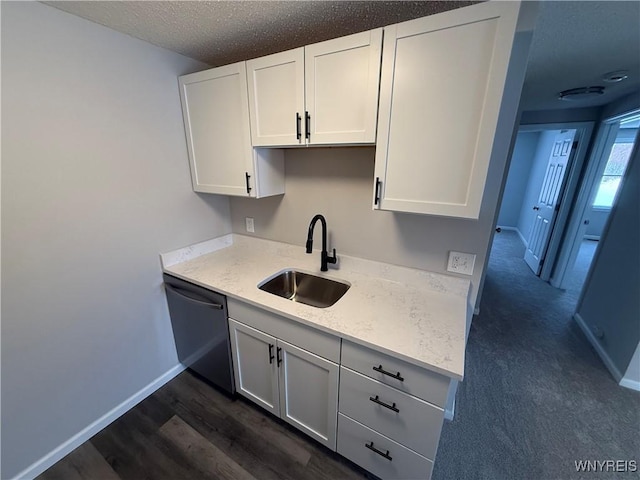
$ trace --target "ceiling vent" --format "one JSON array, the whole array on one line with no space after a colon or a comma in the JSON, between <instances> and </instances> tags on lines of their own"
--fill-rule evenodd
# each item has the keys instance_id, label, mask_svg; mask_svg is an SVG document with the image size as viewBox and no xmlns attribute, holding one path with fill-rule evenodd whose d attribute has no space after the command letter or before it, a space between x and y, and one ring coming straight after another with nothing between
<instances>
[{"instance_id":1,"label":"ceiling vent","mask_svg":"<svg viewBox=\"0 0 640 480\"><path fill-rule=\"evenodd\" d=\"M583 87L566 90L559 93L558 97L560 100L571 101L579 101L592 99L598 97L604 93L606 87L598 86L592 86L590 87Z\"/></svg>"}]
</instances>

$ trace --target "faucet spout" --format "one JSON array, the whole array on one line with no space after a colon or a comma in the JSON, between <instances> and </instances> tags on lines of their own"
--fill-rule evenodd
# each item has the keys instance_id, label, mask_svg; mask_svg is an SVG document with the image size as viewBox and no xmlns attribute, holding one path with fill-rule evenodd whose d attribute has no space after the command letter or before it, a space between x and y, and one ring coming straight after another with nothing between
<instances>
[{"instance_id":1,"label":"faucet spout","mask_svg":"<svg viewBox=\"0 0 640 480\"><path fill-rule=\"evenodd\" d=\"M326 221L323 215L317 214L312 219L309 225L306 246L306 253L312 253L313 243L313 236L315 224L319 221L321 222L322 232L322 240L321 263L321 271L328 271L328 263L335 264L337 261L336 252L333 248L333 256L329 256L327 250L327 228Z\"/></svg>"}]
</instances>

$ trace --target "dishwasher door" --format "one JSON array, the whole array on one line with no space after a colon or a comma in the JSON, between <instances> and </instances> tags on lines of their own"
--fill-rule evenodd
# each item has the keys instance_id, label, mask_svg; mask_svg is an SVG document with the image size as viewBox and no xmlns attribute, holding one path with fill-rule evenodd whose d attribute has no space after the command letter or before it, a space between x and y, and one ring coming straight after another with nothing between
<instances>
[{"instance_id":1,"label":"dishwasher door","mask_svg":"<svg viewBox=\"0 0 640 480\"><path fill-rule=\"evenodd\" d=\"M178 357L181 363L194 371L215 385L232 394L235 393L235 386L232 365L227 313L226 297L219 294L164 273L165 288Z\"/></svg>"}]
</instances>

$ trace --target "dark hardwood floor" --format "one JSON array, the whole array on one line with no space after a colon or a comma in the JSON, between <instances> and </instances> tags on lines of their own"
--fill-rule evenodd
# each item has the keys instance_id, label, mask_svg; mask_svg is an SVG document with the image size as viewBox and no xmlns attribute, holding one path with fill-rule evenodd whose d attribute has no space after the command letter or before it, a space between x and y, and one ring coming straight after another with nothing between
<instances>
[{"instance_id":1,"label":"dark hardwood floor","mask_svg":"<svg viewBox=\"0 0 640 480\"><path fill-rule=\"evenodd\" d=\"M102 480L181 479L275 479L303 480L308 479L357 479L370 478L365 471L242 398L232 399L204 382L189 371L185 371L39 476L38 480L67 480L98 479Z\"/></svg>"}]
</instances>

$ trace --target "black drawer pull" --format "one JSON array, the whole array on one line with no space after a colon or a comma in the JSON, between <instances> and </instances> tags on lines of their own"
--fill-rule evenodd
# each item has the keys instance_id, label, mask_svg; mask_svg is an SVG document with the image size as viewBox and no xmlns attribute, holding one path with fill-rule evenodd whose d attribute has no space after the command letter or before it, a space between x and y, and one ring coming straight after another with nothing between
<instances>
[{"instance_id":1,"label":"black drawer pull","mask_svg":"<svg viewBox=\"0 0 640 480\"><path fill-rule=\"evenodd\" d=\"M299 113L297 111L296 114L296 138L298 141L301 140L301 117Z\"/></svg>"},{"instance_id":2,"label":"black drawer pull","mask_svg":"<svg viewBox=\"0 0 640 480\"><path fill-rule=\"evenodd\" d=\"M383 374L391 377L400 381L404 381L404 379L398 371L396 374L394 374L383 369L381 363L378 367L374 366L373 370Z\"/></svg>"},{"instance_id":3,"label":"black drawer pull","mask_svg":"<svg viewBox=\"0 0 640 480\"><path fill-rule=\"evenodd\" d=\"M370 397L370 401L371 401L377 404L393 411L397 413L399 413L399 409L396 407L396 403L394 401L392 405L385 403L380 400L378 395L374 396L376 397Z\"/></svg>"},{"instance_id":4,"label":"black drawer pull","mask_svg":"<svg viewBox=\"0 0 640 480\"><path fill-rule=\"evenodd\" d=\"M372 441L371 440L370 444L365 443L365 447L373 451L374 452L392 462L392 458L389 454L389 450L386 451L386 453L374 447L374 442Z\"/></svg>"},{"instance_id":5,"label":"black drawer pull","mask_svg":"<svg viewBox=\"0 0 640 480\"><path fill-rule=\"evenodd\" d=\"M269 350L269 363L272 364L274 359L273 350L274 345L273 344L269 344L268 346Z\"/></svg>"},{"instance_id":6,"label":"black drawer pull","mask_svg":"<svg viewBox=\"0 0 640 480\"><path fill-rule=\"evenodd\" d=\"M310 116L308 112L309 111L305 111L305 135L306 139L310 141L311 129Z\"/></svg>"},{"instance_id":7,"label":"black drawer pull","mask_svg":"<svg viewBox=\"0 0 640 480\"><path fill-rule=\"evenodd\" d=\"M281 347L277 347L277 352L276 350L277 358L277 366L279 367L282 362L282 359L281 354L282 348Z\"/></svg>"}]
</instances>

